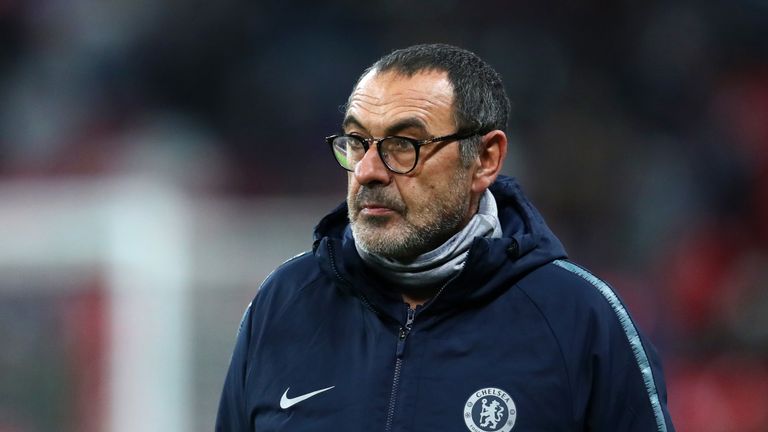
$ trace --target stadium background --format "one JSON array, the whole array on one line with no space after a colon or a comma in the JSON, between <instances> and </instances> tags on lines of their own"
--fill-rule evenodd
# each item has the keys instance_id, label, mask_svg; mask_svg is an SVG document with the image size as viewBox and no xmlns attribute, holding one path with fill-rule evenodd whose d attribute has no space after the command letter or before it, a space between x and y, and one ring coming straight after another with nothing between
<instances>
[{"instance_id":1,"label":"stadium background","mask_svg":"<svg viewBox=\"0 0 768 432\"><path fill-rule=\"evenodd\" d=\"M422 42L449 42L474 50L502 74L514 107L510 128L511 146L504 172L518 177L576 261L588 266L615 286L665 359L672 415L680 432L768 431L768 3L762 0L710 1L460 1L270 1L0 0L0 253L0 432L73 431L210 431L239 316L266 274L283 260L310 247L312 224L344 196L344 174L335 164L322 138L338 129L341 106L362 69L391 49Z\"/></svg>"}]
</instances>

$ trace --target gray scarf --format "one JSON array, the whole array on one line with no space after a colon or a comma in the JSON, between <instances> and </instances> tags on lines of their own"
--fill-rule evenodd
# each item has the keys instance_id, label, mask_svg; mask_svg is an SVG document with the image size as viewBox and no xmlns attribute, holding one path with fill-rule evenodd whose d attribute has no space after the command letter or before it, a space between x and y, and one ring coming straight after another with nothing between
<instances>
[{"instance_id":1,"label":"gray scarf","mask_svg":"<svg viewBox=\"0 0 768 432\"><path fill-rule=\"evenodd\" d=\"M412 262L404 263L368 252L355 242L357 250L362 259L378 273L387 280L405 288L417 288L436 285L444 282L459 272L463 267L471 245L476 237L495 238L500 238L502 233L495 199L489 190L486 190L478 203L478 211L464 228L440 246L415 258Z\"/></svg>"}]
</instances>

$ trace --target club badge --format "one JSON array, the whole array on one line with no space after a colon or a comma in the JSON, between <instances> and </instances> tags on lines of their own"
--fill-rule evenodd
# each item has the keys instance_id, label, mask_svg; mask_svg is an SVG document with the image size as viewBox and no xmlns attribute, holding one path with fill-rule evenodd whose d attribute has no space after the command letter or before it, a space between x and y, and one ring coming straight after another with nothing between
<instances>
[{"instance_id":1,"label":"club badge","mask_svg":"<svg viewBox=\"0 0 768 432\"><path fill-rule=\"evenodd\" d=\"M472 432L508 432L513 429L516 419L517 413L515 404L511 397L503 390L496 388L484 388L478 390L471 395L465 404L464 411L464 419L468 429Z\"/></svg>"}]
</instances>

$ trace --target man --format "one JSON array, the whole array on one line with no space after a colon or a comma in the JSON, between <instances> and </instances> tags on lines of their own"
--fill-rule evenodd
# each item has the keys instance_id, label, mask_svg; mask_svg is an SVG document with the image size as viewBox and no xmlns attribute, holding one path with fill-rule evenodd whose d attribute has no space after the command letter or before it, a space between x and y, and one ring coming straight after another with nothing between
<instances>
[{"instance_id":1,"label":"man","mask_svg":"<svg viewBox=\"0 0 768 432\"><path fill-rule=\"evenodd\" d=\"M506 126L509 104L497 72L471 52L446 45L420 45L393 52L376 62L359 79L348 101L342 132L327 139L335 158L348 172L348 201L319 222L312 251L289 260L268 277L244 315L221 400L217 431L674 431L666 407L666 389L657 356L611 288L584 269L565 260L565 251L513 179L498 175L507 150Z\"/></svg>"}]
</instances>

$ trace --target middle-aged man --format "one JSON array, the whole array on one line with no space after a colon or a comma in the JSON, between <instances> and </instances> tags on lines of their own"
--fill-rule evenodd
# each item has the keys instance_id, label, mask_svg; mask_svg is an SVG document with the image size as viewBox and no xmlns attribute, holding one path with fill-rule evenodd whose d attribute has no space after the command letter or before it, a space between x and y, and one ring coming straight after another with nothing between
<instances>
[{"instance_id":1,"label":"middle-aged man","mask_svg":"<svg viewBox=\"0 0 768 432\"><path fill-rule=\"evenodd\" d=\"M507 148L506 127L509 104L498 73L471 52L447 45L418 45L387 54L363 73L349 98L340 134L326 138L337 161L348 173L348 200L318 223L312 250L287 261L266 279L243 318L219 408L216 431L502 431L674 431L666 406L666 391L658 357L610 286L567 259L563 248L513 179L499 175Z\"/></svg>"}]
</instances>

